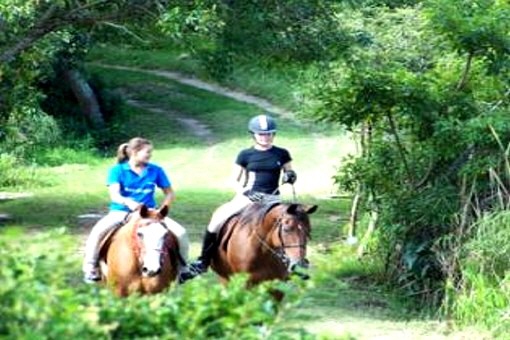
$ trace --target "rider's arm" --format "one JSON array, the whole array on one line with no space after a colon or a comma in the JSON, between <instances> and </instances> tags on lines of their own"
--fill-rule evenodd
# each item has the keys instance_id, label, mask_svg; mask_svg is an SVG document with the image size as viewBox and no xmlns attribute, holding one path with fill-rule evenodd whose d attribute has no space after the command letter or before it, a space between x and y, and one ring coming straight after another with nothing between
<instances>
[{"instance_id":1,"label":"rider's arm","mask_svg":"<svg viewBox=\"0 0 510 340\"><path fill-rule=\"evenodd\" d=\"M288 162L283 165L283 170L286 171L292 170L292 166L291 161Z\"/></svg>"},{"instance_id":2,"label":"rider's arm","mask_svg":"<svg viewBox=\"0 0 510 340\"><path fill-rule=\"evenodd\" d=\"M245 185L246 185L247 179L247 174L246 169L241 166L237 164L234 164L234 167L232 173L232 183L234 186L235 191L238 193L242 192Z\"/></svg>"},{"instance_id":3,"label":"rider's arm","mask_svg":"<svg viewBox=\"0 0 510 340\"><path fill-rule=\"evenodd\" d=\"M162 188L162 190L165 195L164 199L161 205L162 206L167 205L170 209L171 205L175 199L175 194L171 186L166 188Z\"/></svg>"},{"instance_id":4,"label":"rider's arm","mask_svg":"<svg viewBox=\"0 0 510 340\"><path fill-rule=\"evenodd\" d=\"M286 163L285 163L282 168L283 168L284 174L283 173L282 183L287 183L294 184L297 178L296 172L292 169L291 163L290 161Z\"/></svg>"},{"instance_id":5,"label":"rider's arm","mask_svg":"<svg viewBox=\"0 0 510 340\"><path fill-rule=\"evenodd\" d=\"M113 202L127 206L132 211L137 209L140 204L140 203L137 202L127 197L122 196L120 192L120 184L118 183L113 183L108 186L110 197Z\"/></svg>"}]
</instances>

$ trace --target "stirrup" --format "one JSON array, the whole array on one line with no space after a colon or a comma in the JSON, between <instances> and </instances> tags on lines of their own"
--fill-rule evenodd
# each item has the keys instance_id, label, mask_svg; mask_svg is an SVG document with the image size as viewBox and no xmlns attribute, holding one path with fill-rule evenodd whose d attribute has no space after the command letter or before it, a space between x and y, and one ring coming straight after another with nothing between
<instances>
[{"instance_id":1,"label":"stirrup","mask_svg":"<svg viewBox=\"0 0 510 340\"><path fill-rule=\"evenodd\" d=\"M208 266L203 263L203 261L199 260L197 260L189 264L189 266L190 272L191 272L196 275L199 275L207 272Z\"/></svg>"},{"instance_id":2,"label":"stirrup","mask_svg":"<svg viewBox=\"0 0 510 340\"><path fill-rule=\"evenodd\" d=\"M180 284L186 283L185 282L194 278L199 274L196 273L191 271L188 271L184 272L179 273L178 282Z\"/></svg>"}]
</instances>

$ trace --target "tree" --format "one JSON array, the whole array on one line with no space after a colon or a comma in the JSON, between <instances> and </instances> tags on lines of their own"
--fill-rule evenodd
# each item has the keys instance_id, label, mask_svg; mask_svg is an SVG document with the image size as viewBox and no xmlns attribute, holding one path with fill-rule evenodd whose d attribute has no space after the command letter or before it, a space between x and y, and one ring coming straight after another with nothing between
<instances>
[{"instance_id":1,"label":"tree","mask_svg":"<svg viewBox=\"0 0 510 340\"><path fill-rule=\"evenodd\" d=\"M42 141L22 131L24 126L40 121L29 117L46 117L46 113L39 107L44 95L38 87L42 80L53 77L56 71L53 65L57 65L64 79L72 90L82 112L88 119L93 129L103 128L105 124L96 96L81 69L81 64L87 50L90 39L75 39L79 37L105 33L102 28L130 30L134 26L154 26L160 16L168 7L179 6L180 1L102 0L69 1L63 0L28 1L20 0L5 0L0 6L0 125L3 131L0 135L0 141L18 144L25 142L31 145ZM51 122L51 118L43 121Z\"/></svg>"},{"instance_id":2,"label":"tree","mask_svg":"<svg viewBox=\"0 0 510 340\"><path fill-rule=\"evenodd\" d=\"M379 213L378 249L387 260L388 274L412 290L430 295L443 291L439 286L446 275L434 254L434 244L443 237L452 233L455 227L454 216L461 213L464 206L463 182L478 181L476 196L488 200L489 169L501 169L502 160L500 147L488 129L492 126L504 145L510 140L508 110L510 21L502 19L510 15L510 4L502 1L458 1L436 0L414 7L391 9L386 8L356 9L343 13L343 17L359 21L352 34L364 38L351 46L345 56L334 63L314 91L315 117L321 120L339 122L353 131L360 131L360 126L370 124L372 131L370 153L346 163L338 179L344 189L353 190L361 186L374 195L375 203L365 208Z\"/></svg>"}]
</instances>

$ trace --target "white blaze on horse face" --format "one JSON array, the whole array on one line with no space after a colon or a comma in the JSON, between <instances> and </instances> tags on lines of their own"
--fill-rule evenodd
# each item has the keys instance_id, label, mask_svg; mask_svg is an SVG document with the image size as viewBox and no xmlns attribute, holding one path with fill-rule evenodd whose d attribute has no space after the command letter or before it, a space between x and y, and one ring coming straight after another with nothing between
<instances>
[{"instance_id":1,"label":"white blaze on horse face","mask_svg":"<svg viewBox=\"0 0 510 340\"><path fill-rule=\"evenodd\" d=\"M141 236L140 238L143 245L142 262L142 274L145 276L153 276L158 274L161 269L161 256L163 249L165 237L168 231L161 223L152 223L139 229L138 232Z\"/></svg>"}]
</instances>

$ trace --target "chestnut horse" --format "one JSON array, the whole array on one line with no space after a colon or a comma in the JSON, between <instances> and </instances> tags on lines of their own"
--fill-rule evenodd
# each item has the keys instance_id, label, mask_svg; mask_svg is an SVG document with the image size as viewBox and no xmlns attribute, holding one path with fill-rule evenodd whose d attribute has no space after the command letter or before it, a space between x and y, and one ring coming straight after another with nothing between
<instances>
[{"instance_id":1,"label":"chestnut horse","mask_svg":"<svg viewBox=\"0 0 510 340\"><path fill-rule=\"evenodd\" d=\"M169 207L165 206L159 210L148 209L145 205L138 210L132 213L125 224L114 233L101 248L102 272L107 284L112 288L116 294L123 297L136 292L143 294L151 294L160 292L171 284L176 278L178 271L178 243L175 236L164 223L164 219L168 212Z\"/></svg>"},{"instance_id":2,"label":"chestnut horse","mask_svg":"<svg viewBox=\"0 0 510 340\"><path fill-rule=\"evenodd\" d=\"M232 274L243 272L248 273L248 285L256 284L263 281L275 279L285 280L292 274L297 267L309 267L306 258L306 251L307 243L311 233L311 226L308 215L316 211L318 206L306 206L299 204L284 204L266 205L253 203L242 211L239 215L234 216L226 222L219 234L217 251L212 258L211 267L220 277L224 283Z\"/></svg>"}]
</instances>

